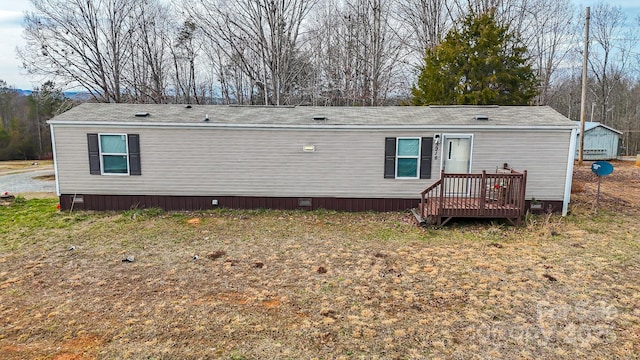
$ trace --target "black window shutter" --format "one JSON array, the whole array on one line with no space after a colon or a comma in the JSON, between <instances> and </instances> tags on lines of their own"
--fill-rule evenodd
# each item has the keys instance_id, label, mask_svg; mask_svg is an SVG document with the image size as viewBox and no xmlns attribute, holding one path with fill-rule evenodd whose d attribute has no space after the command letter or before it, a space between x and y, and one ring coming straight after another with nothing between
<instances>
[{"instance_id":1,"label":"black window shutter","mask_svg":"<svg viewBox=\"0 0 640 360\"><path fill-rule=\"evenodd\" d=\"M395 178L395 169L396 147L396 137L389 137L385 139L385 157L384 174L384 178Z\"/></svg>"},{"instance_id":2,"label":"black window shutter","mask_svg":"<svg viewBox=\"0 0 640 360\"><path fill-rule=\"evenodd\" d=\"M433 144L433 137L423 137L421 143L421 149L420 172L420 179L430 179L431 177L432 154Z\"/></svg>"},{"instance_id":3,"label":"black window shutter","mask_svg":"<svg viewBox=\"0 0 640 360\"><path fill-rule=\"evenodd\" d=\"M94 133L89 133L91 134L87 134L88 147L89 163L90 174L99 175L101 174L100 161L99 147L98 142L98 134Z\"/></svg>"},{"instance_id":4,"label":"black window shutter","mask_svg":"<svg viewBox=\"0 0 640 360\"><path fill-rule=\"evenodd\" d=\"M129 158L129 171L130 175L141 175L140 151L139 138L139 134L128 134Z\"/></svg>"}]
</instances>

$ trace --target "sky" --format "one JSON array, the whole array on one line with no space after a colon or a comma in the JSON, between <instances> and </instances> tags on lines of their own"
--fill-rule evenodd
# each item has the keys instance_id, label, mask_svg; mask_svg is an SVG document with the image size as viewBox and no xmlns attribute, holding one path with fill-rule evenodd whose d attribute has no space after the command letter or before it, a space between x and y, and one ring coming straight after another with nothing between
<instances>
[{"instance_id":1,"label":"sky","mask_svg":"<svg viewBox=\"0 0 640 360\"><path fill-rule=\"evenodd\" d=\"M16 54L16 47L24 45L24 40L22 36L22 24L24 12L31 9L31 4L29 0L0 0L0 80L4 80L9 85L15 88L28 90L33 88L42 84L42 79L31 77L27 75L25 70L21 68L21 63ZM640 13L640 2L637 0L614 0L607 3L616 6L621 6L625 11L627 15L627 20L628 24L635 23L635 19ZM574 0L574 2L582 7L595 5L598 1L582 0Z\"/></svg>"},{"instance_id":2,"label":"sky","mask_svg":"<svg viewBox=\"0 0 640 360\"><path fill-rule=\"evenodd\" d=\"M25 71L20 69L21 63L17 58L16 51L16 47L23 43L22 32L22 23L24 11L28 10L30 6L29 0L2 0L0 3L0 80L6 81L8 85L19 88L31 89L33 86L29 78L25 76Z\"/></svg>"}]
</instances>

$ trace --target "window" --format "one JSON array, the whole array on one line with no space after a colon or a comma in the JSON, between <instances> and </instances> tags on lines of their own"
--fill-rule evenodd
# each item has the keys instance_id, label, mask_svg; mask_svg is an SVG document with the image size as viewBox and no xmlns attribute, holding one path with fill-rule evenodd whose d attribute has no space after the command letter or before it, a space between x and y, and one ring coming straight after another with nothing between
<instances>
[{"instance_id":1,"label":"window","mask_svg":"<svg viewBox=\"0 0 640 360\"><path fill-rule=\"evenodd\" d=\"M433 142L433 137L414 138L394 137L385 138L385 162L384 177L392 179L427 179L431 178L431 162Z\"/></svg>"},{"instance_id":2,"label":"window","mask_svg":"<svg viewBox=\"0 0 640 360\"><path fill-rule=\"evenodd\" d=\"M396 178L418 178L420 151L420 138L397 138L396 161Z\"/></svg>"},{"instance_id":3,"label":"window","mask_svg":"<svg viewBox=\"0 0 640 360\"><path fill-rule=\"evenodd\" d=\"M135 134L87 134L88 141L90 174L99 175L141 175L140 160L139 135Z\"/></svg>"},{"instance_id":4,"label":"window","mask_svg":"<svg viewBox=\"0 0 640 360\"><path fill-rule=\"evenodd\" d=\"M102 170L102 174L128 174L129 170L128 163L127 139L126 135L100 134L99 137L100 151Z\"/></svg>"}]
</instances>

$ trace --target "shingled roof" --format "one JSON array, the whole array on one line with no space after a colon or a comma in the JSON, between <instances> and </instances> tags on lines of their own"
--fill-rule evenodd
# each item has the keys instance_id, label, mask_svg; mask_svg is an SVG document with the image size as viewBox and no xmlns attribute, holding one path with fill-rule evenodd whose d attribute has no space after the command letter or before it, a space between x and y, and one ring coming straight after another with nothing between
<instances>
[{"instance_id":1,"label":"shingled roof","mask_svg":"<svg viewBox=\"0 0 640 360\"><path fill-rule=\"evenodd\" d=\"M624 133L620 131L613 128L609 126L604 125L599 122L594 122L586 121L585 124L585 132L586 132L593 129L597 127L602 127L620 135ZM576 121L579 127L580 122ZM578 129L578 134L580 133L580 129Z\"/></svg>"},{"instance_id":2,"label":"shingled roof","mask_svg":"<svg viewBox=\"0 0 640 360\"><path fill-rule=\"evenodd\" d=\"M129 126L143 125L154 126L227 126L272 127L352 127L357 126L386 128L407 127L427 128L448 126L468 128L487 127L515 128L522 127L554 127L571 129L576 128L576 124L548 106L403 106L377 107L321 107L299 106L285 107L263 106L202 105L166 104L122 104L84 103L50 120L50 124L122 125Z\"/></svg>"}]
</instances>

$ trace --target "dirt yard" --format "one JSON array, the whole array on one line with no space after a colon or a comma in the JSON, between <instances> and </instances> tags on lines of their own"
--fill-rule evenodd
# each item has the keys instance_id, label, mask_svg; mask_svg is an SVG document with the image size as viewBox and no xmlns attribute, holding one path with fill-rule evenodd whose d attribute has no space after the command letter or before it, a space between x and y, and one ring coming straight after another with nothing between
<instances>
[{"instance_id":1,"label":"dirt yard","mask_svg":"<svg viewBox=\"0 0 640 360\"><path fill-rule=\"evenodd\" d=\"M565 218L554 215L527 216L524 226L516 228L497 222L453 222L443 229L417 228L409 214L216 210L204 213L164 213L154 210L135 210L123 213L56 213L54 200L31 200L0 211L0 249L0 358L5 359L430 359L521 359L636 358L640 352L640 171L630 163L615 163L615 174L603 179L600 212L593 214L596 183L587 166L576 170L570 215Z\"/></svg>"},{"instance_id":2,"label":"dirt yard","mask_svg":"<svg viewBox=\"0 0 640 360\"><path fill-rule=\"evenodd\" d=\"M601 178L601 195L600 200L601 204L605 209L624 212L633 211L637 214L640 207L640 168L635 166L635 162L629 161L611 161L615 171L610 175ZM583 204L590 204L594 202L597 194L597 176L590 171L591 162L584 162L583 166L578 168L576 164L576 169L574 173L574 182L572 186L574 195L572 199L576 198L577 202Z\"/></svg>"},{"instance_id":3,"label":"dirt yard","mask_svg":"<svg viewBox=\"0 0 640 360\"><path fill-rule=\"evenodd\" d=\"M53 169L53 160L17 160L15 161L0 161L0 176L3 175L12 174L31 171L43 169Z\"/></svg>"}]
</instances>

